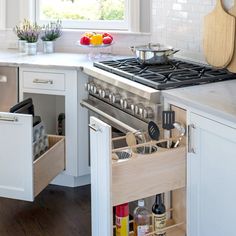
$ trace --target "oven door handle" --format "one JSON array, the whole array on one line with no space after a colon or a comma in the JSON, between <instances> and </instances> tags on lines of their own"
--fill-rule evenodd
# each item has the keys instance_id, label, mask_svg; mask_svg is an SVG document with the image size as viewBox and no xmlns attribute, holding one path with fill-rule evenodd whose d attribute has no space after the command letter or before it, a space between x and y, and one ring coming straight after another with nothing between
<instances>
[{"instance_id":1,"label":"oven door handle","mask_svg":"<svg viewBox=\"0 0 236 236\"><path fill-rule=\"evenodd\" d=\"M94 112L99 115L103 117L111 122L116 124L117 125L130 132L135 132L133 133L137 132L137 130L124 123L117 119L109 115L101 110L100 110L88 103L84 101L83 101L80 103L82 107L84 107L93 112Z\"/></svg>"}]
</instances>

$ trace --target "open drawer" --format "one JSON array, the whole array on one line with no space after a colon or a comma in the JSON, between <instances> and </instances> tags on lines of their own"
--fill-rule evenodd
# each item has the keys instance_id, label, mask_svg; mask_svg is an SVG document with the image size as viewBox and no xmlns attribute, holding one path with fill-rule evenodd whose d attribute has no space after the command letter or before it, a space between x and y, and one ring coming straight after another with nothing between
<instances>
[{"instance_id":1,"label":"open drawer","mask_svg":"<svg viewBox=\"0 0 236 236\"><path fill-rule=\"evenodd\" d=\"M64 137L60 136L48 136L49 142L49 150L34 161L33 158L32 142L33 144L32 135L33 131L32 124L32 116L29 115L6 113L0 113L0 188L0 196L3 197L11 198L20 200L33 201L35 196L36 196L60 173L65 169L65 156Z\"/></svg>"},{"instance_id":2,"label":"open drawer","mask_svg":"<svg viewBox=\"0 0 236 236\"><path fill-rule=\"evenodd\" d=\"M90 126L91 168L92 202L92 215L93 235L113 235L112 228L112 207L124 203L152 196L156 194L178 189L186 187L186 150L185 145L171 149L160 147L158 149L158 142L152 141L148 143L132 146L131 149L148 145L157 147L157 151L152 153L144 154L138 154L132 150L130 159L121 160L115 160L114 153L127 149L127 147L112 150L112 142L111 127L107 124L94 117L90 117ZM103 217L100 217L100 212L103 212Z\"/></svg>"}]
</instances>

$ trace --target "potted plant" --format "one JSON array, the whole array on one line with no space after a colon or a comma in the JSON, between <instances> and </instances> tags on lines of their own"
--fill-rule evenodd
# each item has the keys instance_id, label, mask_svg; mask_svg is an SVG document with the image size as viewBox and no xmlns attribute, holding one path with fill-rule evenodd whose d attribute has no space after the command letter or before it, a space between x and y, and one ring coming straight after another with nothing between
<instances>
[{"instance_id":1,"label":"potted plant","mask_svg":"<svg viewBox=\"0 0 236 236\"><path fill-rule=\"evenodd\" d=\"M41 35L41 39L43 42L43 47L44 53L53 53L54 51L54 44L55 40L61 36L62 34L62 25L60 20L56 20L58 21L52 21L46 25L43 26L43 31L44 29L42 36Z\"/></svg>"},{"instance_id":2,"label":"potted plant","mask_svg":"<svg viewBox=\"0 0 236 236\"><path fill-rule=\"evenodd\" d=\"M26 41L25 44L25 51L30 55L35 55L37 52L37 42L41 31L41 27L36 23L32 23L28 20L24 19L23 24L14 28L14 30L16 33L19 39L23 39Z\"/></svg>"},{"instance_id":3,"label":"potted plant","mask_svg":"<svg viewBox=\"0 0 236 236\"><path fill-rule=\"evenodd\" d=\"M25 34L26 28L28 24L26 19L24 19L23 23L18 26L15 26L13 29L13 30L17 36L18 38L18 48L20 52L25 52L25 43L27 42L25 38Z\"/></svg>"}]
</instances>

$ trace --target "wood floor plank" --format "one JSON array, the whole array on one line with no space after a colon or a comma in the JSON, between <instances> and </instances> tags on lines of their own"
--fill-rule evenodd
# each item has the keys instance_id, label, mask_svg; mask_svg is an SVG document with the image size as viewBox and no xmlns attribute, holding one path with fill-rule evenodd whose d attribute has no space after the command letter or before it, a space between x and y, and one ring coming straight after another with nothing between
<instances>
[{"instance_id":1,"label":"wood floor plank","mask_svg":"<svg viewBox=\"0 0 236 236\"><path fill-rule=\"evenodd\" d=\"M91 209L90 186L87 186L75 188L69 188L50 185L36 198L34 203L13 200L0 198L0 235L3 236L91 236Z\"/></svg>"}]
</instances>

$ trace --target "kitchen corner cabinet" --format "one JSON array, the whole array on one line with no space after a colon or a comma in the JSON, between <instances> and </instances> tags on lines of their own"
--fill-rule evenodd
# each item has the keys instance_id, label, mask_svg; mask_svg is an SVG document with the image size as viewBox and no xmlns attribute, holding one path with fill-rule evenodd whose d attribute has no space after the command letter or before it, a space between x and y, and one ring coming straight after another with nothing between
<instances>
[{"instance_id":1,"label":"kitchen corner cabinet","mask_svg":"<svg viewBox=\"0 0 236 236\"><path fill-rule=\"evenodd\" d=\"M187 188L188 204L187 208L188 222L188 236L206 236L213 235L217 236L228 235L235 235L235 214L236 208L234 204L236 197L236 190L235 186L236 174L236 129L208 118L199 112L198 114L189 111L189 148L187 170Z\"/></svg>"},{"instance_id":2,"label":"kitchen corner cabinet","mask_svg":"<svg viewBox=\"0 0 236 236\"><path fill-rule=\"evenodd\" d=\"M0 139L1 146L0 161L0 197L5 197L22 200L33 201L36 196L57 176L56 184L74 187L80 185L80 178L83 184L86 182L85 177L89 177L90 170L88 157L87 116L86 111L79 106L79 101L84 98L84 85L80 84L80 80L81 76L86 76L82 72L74 70L48 69L43 68L21 67L20 70L19 87L20 101L28 97L32 97L35 107L35 114L40 115L47 131L45 132L49 134L49 143L50 149L44 154L34 161L32 147L33 141L32 115L28 115L7 113L0 113L0 128L1 132ZM61 136L55 136L57 133L57 118L60 113L65 113L65 138Z\"/></svg>"}]
</instances>

